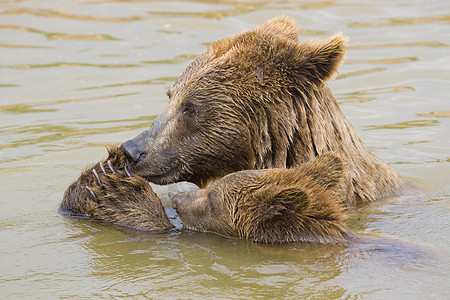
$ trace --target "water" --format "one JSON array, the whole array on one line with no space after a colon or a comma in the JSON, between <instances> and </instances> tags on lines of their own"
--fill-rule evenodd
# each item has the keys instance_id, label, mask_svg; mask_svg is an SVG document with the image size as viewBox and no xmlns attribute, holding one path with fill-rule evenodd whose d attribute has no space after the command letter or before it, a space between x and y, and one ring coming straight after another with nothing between
<instances>
[{"instance_id":1,"label":"water","mask_svg":"<svg viewBox=\"0 0 450 300\"><path fill-rule=\"evenodd\" d=\"M82 298L263 298L438 299L449 298L450 214L450 51L450 4L446 1L270 1L115 1L111 0L0 1L0 293L3 299ZM260 246L244 241L184 230L166 234L142 233L86 219L74 219L58 215L57 209L65 189L87 165L105 157L104 143L122 143L145 129L167 104L166 90L193 58L204 51L206 45L220 38L252 28L282 13L292 17L299 23L301 39L325 37L339 30L350 38L348 55L338 77L331 86L344 111L371 149L411 181L423 187L429 193L429 198L403 197L385 199L354 209L349 223L356 232L384 238L383 242L353 245L349 247L310 245ZM166 204L171 194L183 189L183 185L155 188Z\"/></svg>"}]
</instances>

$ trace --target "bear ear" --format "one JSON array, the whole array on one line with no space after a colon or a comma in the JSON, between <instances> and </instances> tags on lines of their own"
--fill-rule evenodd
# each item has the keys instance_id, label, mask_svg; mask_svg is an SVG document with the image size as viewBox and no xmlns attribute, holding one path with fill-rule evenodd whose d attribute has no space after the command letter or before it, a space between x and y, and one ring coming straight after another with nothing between
<instances>
[{"instance_id":1,"label":"bear ear","mask_svg":"<svg viewBox=\"0 0 450 300\"><path fill-rule=\"evenodd\" d=\"M299 53L305 61L300 64L300 72L311 81L317 83L323 83L329 80L338 70L344 59L346 52L345 44L348 39L339 33L334 35L330 38L323 41L312 41L299 44L298 54Z\"/></svg>"},{"instance_id":2,"label":"bear ear","mask_svg":"<svg viewBox=\"0 0 450 300\"><path fill-rule=\"evenodd\" d=\"M295 216L296 212L307 206L308 197L305 191L297 187L288 187L277 190L278 187L272 187L260 193L259 197L261 208L259 215L262 222L266 223L268 222L286 219L290 216Z\"/></svg>"},{"instance_id":3,"label":"bear ear","mask_svg":"<svg viewBox=\"0 0 450 300\"><path fill-rule=\"evenodd\" d=\"M346 231L345 226L342 222L345 218L344 209L341 200L342 194L335 192L335 181L323 182L324 186L329 184L329 189L324 187L308 174L315 166L306 166L306 174L301 170L287 169L269 172L255 185L245 187L234 209L234 226L239 236L260 243L283 243L297 241L326 241L341 236ZM328 159L332 162L340 164L340 160L337 156L325 155L324 161ZM301 179L299 181L288 179L292 177ZM327 177L328 173L321 173L322 177ZM344 179L336 181L342 183Z\"/></svg>"},{"instance_id":4,"label":"bear ear","mask_svg":"<svg viewBox=\"0 0 450 300\"><path fill-rule=\"evenodd\" d=\"M349 193L351 180L349 168L346 162L339 156L331 152L327 152L319 155L312 161L300 167L305 174L312 178L314 182L326 188L326 190L334 192L339 197L343 199L348 197Z\"/></svg>"},{"instance_id":5,"label":"bear ear","mask_svg":"<svg viewBox=\"0 0 450 300\"><path fill-rule=\"evenodd\" d=\"M259 32L273 34L282 36L286 38L294 41L298 41L297 27L295 21L290 18L285 16L281 16L268 21L263 24L258 28Z\"/></svg>"},{"instance_id":6,"label":"bear ear","mask_svg":"<svg viewBox=\"0 0 450 300\"><path fill-rule=\"evenodd\" d=\"M266 222L275 221L282 219L290 219L297 216L299 211L304 210L308 205L308 200L309 198L305 191L298 187L289 187L281 190L272 195L268 200L266 212Z\"/></svg>"},{"instance_id":7,"label":"bear ear","mask_svg":"<svg viewBox=\"0 0 450 300\"><path fill-rule=\"evenodd\" d=\"M305 191L295 186L282 187L280 186L268 185L270 186L261 186L255 191L251 197L246 196L238 205L239 216L236 220L235 226L240 236L259 243L281 243L294 241L297 229L292 226L298 223L298 219L301 218L302 212L307 211L310 205L308 196Z\"/></svg>"}]
</instances>

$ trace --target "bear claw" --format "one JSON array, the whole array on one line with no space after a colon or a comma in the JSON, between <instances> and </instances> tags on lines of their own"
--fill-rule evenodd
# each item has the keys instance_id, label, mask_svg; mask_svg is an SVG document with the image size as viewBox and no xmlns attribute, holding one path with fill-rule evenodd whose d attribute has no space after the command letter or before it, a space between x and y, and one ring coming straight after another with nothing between
<instances>
[{"instance_id":1,"label":"bear claw","mask_svg":"<svg viewBox=\"0 0 450 300\"><path fill-rule=\"evenodd\" d=\"M128 177L133 177L132 173L129 171L128 166L128 161L127 161L124 167L125 173L126 173Z\"/></svg>"},{"instance_id":2,"label":"bear claw","mask_svg":"<svg viewBox=\"0 0 450 300\"><path fill-rule=\"evenodd\" d=\"M109 159L107 162L108 166L113 173L116 174L117 172L113 165L112 164L112 163Z\"/></svg>"},{"instance_id":3,"label":"bear claw","mask_svg":"<svg viewBox=\"0 0 450 300\"><path fill-rule=\"evenodd\" d=\"M86 185L85 187L88 191L91 197L95 202L99 203L99 202L95 194L90 187Z\"/></svg>"},{"instance_id":4,"label":"bear claw","mask_svg":"<svg viewBox=\"0 0 450 300\"><path fill-rule=\"evenodd\" d=\"M100 161L99 165L101 169L104 174L107 174L106 169L104 167L103 163L101 162Z\"/></svg>"},{"instance_id":5,"label":"bear claw","mask_svg":"<svg viewBox=\"0 0 450 300\"><path fill-rule=\"evenodd\" d=\"M102 187L102 183L98 174L96 170L94 169L93 168L94 178L95 180L97 185L101 187Z\"/></svg>"}]
</instances>

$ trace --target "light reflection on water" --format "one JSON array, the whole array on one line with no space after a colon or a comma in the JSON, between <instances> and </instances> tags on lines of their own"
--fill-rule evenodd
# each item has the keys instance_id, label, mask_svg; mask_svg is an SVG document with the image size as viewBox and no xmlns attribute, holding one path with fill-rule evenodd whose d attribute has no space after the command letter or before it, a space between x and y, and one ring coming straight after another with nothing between
<instances>
[{"instance_id":1,"label":"light reflection on water","mask_svg":"<svg viewBox=\"0 0 450 300\"><path fill-rule=\"evenodd\" d=\"M0 229L0 292L4 298L106 298L111 297L172 298L270 298L447 298L449 274L450 151L449 128L450 72L449 7L446 1L396 1L365 3L338 1L156 1L99 1L57 1L4 1L0 3ZM106 154L102 144L123 142L141 132L167 105L166 90L191 60L216 39L254 27L280 14L287 14L298 21L300 39L323 37L339 31L350 37L348 57L337 78L331 85L338 101L369 147L409 179L429 192L428 199L405 197L385 199L354 209L349 223L357 232L385 239L347 246L308 245L260 246L244 241L181 229L169 234L142 233L86 219L71 219L57 214L57 208L66 187L88 165L97 161ZM180 184L166 187L155 186L171 217L176 217L168 204L170 196L186 187Z\"/></svg>"}]
</instances>

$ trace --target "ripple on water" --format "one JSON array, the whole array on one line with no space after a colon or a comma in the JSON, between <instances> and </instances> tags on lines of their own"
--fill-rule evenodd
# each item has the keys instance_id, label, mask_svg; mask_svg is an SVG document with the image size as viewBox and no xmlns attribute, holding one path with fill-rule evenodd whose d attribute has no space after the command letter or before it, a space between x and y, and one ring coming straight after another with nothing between
<instances>
[{"instance_id":1,"label":"ripple on water","mask_svg":"<svg viewBox=\"0 0 450 300\"><path fill-rule=\"evenodd\" d=\"M0 29L5 29L16 30L33 33L42 35L51 40L77 40L92 41L97 40L95 41L104 40L121 40L107 34L95 34L87 35L75 34L63 33L47 32L33 28L20 26L11 24L7 25L0 25Z\"/></svg>"}]
</instances>

